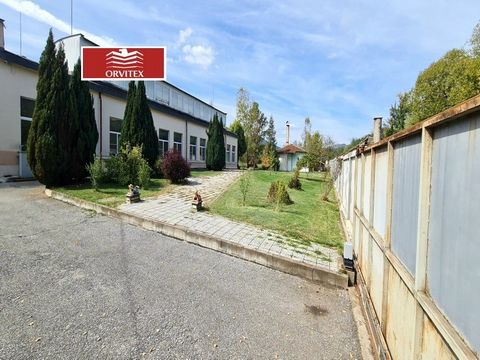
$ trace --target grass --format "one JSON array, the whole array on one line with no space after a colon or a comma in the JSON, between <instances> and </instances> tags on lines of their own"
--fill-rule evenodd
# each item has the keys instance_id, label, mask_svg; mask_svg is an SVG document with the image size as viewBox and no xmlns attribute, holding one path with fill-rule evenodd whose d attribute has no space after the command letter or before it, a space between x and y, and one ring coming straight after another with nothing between
<instances>
[{"instance_id":1,"label":"grass","mask_svg":"<svg viewBox=\"0 0 480 360\"><path fill-rule=\"evenodd\" d=\"M74 185L56 188L55 190L80 199L112 207L116 207L125 203L125 196L127 192L127 187L112 183L101 185L96 191L89 182L84 184ZM173 186L178 186L176 185L170 185L168 180L164 179L158 179L152 178L149 186L147 190L141 190L141 197L142 199L156 196L167 191ZM204 176L215 176L221 174L221 171L211 171L195 169L191 171L191 177L196 178Z\"/></svg>"},{"instance_id":2,"label":"grass","mask_svg":"<svg viewBox=\"0 0 480 360\"><path fill-rule=\"evenodd\" d=\"M325 187L331 180L322 174L301 174L300 178L302 186L302 190L287 189L294 204L282 207L282 212L275 211L274 206L268 203L266 198L271 182L281 180L287 185L292 173L262 171L251 171L250 188L247 197L246 207L242 205L239 181L234 184L210 206L210 211L234 220L246 222L267 229L273 230L295 240L290 242L294 245L299 246L317 243L342 250L344 240L339 219L339 211L333 190L330 194L330 201L321 201L321 195Z\"/></svg>"},{"instance_id":3,"label":"grass","mask_svg":"<svg viewBox=\"0 0 480 360\"><path fill-rule=\"evenodd\" d=\"M223 171L218 171L202 169L192 169L191 172L191 177L193 178L209 176L214 176L219 175L223 173Z\"/></svg>"},{"instance_id":4,"label":"grass","mask_svg":"<svg viewBox=\"0 0 480 360\"><path fill-rule=\"evenodd\" d=\"M125 196L128 190L126 186L122 186L117 184L107 184L101 185L96 191L89 182L84 184L74 185L56 188L55 190L77 198L93 202L111 207L116 207L124 203L125 203ZM151 179L148 190L141 190L141 199L155 196L165 191L168 185L168 181L164 179Z\"/></svg>"}]
</instances>

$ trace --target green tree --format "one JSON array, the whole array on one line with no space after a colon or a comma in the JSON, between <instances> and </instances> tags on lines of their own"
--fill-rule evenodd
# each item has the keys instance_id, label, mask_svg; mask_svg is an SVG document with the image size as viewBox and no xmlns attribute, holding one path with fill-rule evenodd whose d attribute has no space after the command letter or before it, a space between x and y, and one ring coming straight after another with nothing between
<instances>
[{"instance_id":1,"label":"green tree","mask_svg":"<svg viewBox=\"0 0 480 360\"><path fill-rule=\"evenodd\" d=\"M455 49L448 52L440 59L432 64L418 76L415 86L412 93L411 104L411 115L407 120L407 124L410 125L425 119L461 102L480 93L480 58L476 58L471 56L464 50Z\"/></svg>"},{"instance_id":2,"label":"green tree","mask_svg":"<svg viewBox=\"0 0 480 360\"><path fill-rule=\"evenodd\" d=\"M404 129L408 117L410 112L409 104L410 98L410 92L406 92L398 95L398 104L397 102L390 107L390 114L385 131L385 135L389 136L395 133Z\"/></svg>"},{"instance_id":3,"label":"green tree","mask_svg":"<svg viewBox=\"0 0 480 360\"><path fill-rule=\"evenodd\" d=\"M145 86L143 81L138 81L138 87L133 81L130 82L123 122L122 123L121 138L120 142L122 146L130 145L131 147L137 146L142 147L142 155L148 163L150 167L153 167L158 157L158 137L153 123L153 119L146 95Z\"/></svg>"},{"instance_id":4,"label":"green tree","mask_svg":"<svg viewBox=\"0 0 480 360\"><path fill-rule=\"evenodd\" d=\"M225 142L224 135L223 122L221 118L220 121L216 113L212 119L210 123L207 131L208 139L206 150L206 163L207 169L212 170L222 170L225 166Z\"/></svg>"},{"instance_id":5,"label":"green tree","mask_svg":"<svg viewBox=\"0 0 480 360\"><path fill-rule=\"evenodd\" d=\"M474 28L472 35L469 42L470 46L470 51L473 57L480 57L480 21Z\"/></svg>"},{"instance_id":6,"label":"green tree","mask_svg":"<svg viewBox=\"0 0 480 360\"><path fill-rule=\"evenodd\" d=\"M244 130L240 120L236 119L230 126L229 130L237 135L238 141L238 156L239 158L243 156L245 154L247 147Z\"/></svg>"},{"instance_id":7,"label":"green tree","mask_svg":"<svg viewBox=\"0 0 480 360\"><path fill-rule=\"evenodd\" d=\"M268 157L269 163L269 168L271 169L277 167L277 159L278 157L277 152L277 148L276 133L274 119L271 115L268 122L268 126L265 132L266 144L264 148L264 154Z\"/></svg>"},{"instance_id":8,"label":"green tree","mask_svg":"<svg viewBox=\"0 0 480 360\"><path fill-rule=\"evenodd\" d=\"M71 125L72 141L72 161L71 165L72 177L79 180L84 178L87 174L86 166L94 161L95 150L98 139L98 133L93 105L93 99L87 83L81 80L81 65L79 59L74 68L70 81L69 89L71 100L71 112L69 116Z\"/></svg>"},{"instance_id":9,"label":"green tree","mask_svg":"<svg viewBox=\"0 0 480 360\"><path fill-rule=\"evenodd\" d=\"M61 48L56 53L51 29L45 47L40 58L37 87L37 98L27 144L27 158L31 169L35 177L43 184L50 186L63 184L69 181L69 173L71 141L70 127L68 116L71 112L68 91L68 70L63 49Z\"/></svg>"},{"instance_id":10,"label":"green tree","mask_svg":"<svg viewBox=\"0 0 480 360\"><path fill-rule=\"evenodd\" d=\"M247 143L247 162L248 166L255 168L259 158L260 154L260 145L263 138L265 134L265 128L267 123L267 119L264 114L260 110L258 102L253 102L248 114L247 122L244 126Z\"/></svg>"}]
</instances>

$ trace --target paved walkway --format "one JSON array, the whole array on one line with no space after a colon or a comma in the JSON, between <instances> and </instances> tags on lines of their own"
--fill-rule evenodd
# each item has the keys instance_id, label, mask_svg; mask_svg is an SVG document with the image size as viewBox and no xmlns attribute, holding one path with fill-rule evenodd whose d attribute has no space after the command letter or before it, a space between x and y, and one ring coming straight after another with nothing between
<instances>
[{"instance_id":1,"label":"paved walkway","mask_svg":"<svg viewBox=\"0 0 480 360\"><path fill-rule=\"evenodd\" d=\"M172 192L162 195L155 199L147 199L141 203L121 205L119 209L125 212L151 220L187 227L193 231L227 240L255 250L293 259L308 264L328 269L332 271L338 271L338 260L339 256L335 249L328 248L317 244L306 246L295 239L288 238L272 230L264 230L248 224L237 222L206 212L197 212L192 205L192 201L195 191L199 191L204 201L204 205L207 206L241 176L242 171L225 171L218 175L207 176L199 178L189 178L190 185L176 187Z\"/></svg>"}]
</instances>

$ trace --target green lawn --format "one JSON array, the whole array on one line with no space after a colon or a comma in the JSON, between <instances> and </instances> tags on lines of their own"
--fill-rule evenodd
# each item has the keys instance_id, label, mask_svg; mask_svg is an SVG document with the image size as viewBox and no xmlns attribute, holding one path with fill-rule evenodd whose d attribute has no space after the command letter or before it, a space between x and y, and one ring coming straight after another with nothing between
<instances>
[{"instance_id":1,"label":"green lawn","mask_svg":"<svg viewBox=\"0 0 480 360\"><path fill-rule=\"evenodd\" d=\"M246 206L242 206L240 187L238 181L210 206L210 211L234 220L246 222L267 229L274 230L294 239L299 243L308 245L312 242L333 247L341 250L343 246L343 236L339 219L339 211L333 189L330 195L330 202L321 201L321 195L327 184L324 179L324 174L301 174L302 190L287 189L294 204L283 207L281 212L275 211L274 206L269 204L266 199L270 183L276 180L281 180L287 185L292 173L262 171L250 171L251 180Z\"/></svg>"},{"instance_id":2,"label":"green lawn","mask_svg":"<svg viewBox=\"0 0 480 360\"><path fill-rule=\"evenodd\" d=\"M90 183L75 185L57 188L55 190L69 195L74 197L112 207L116 207L124 203L125 203L125 196L128 190L126 186L121 186L113 183L101 185L97 190L93 189ZM151 179L150 185L148 190L141 190L141 197L142 199L156 196L177 185L170 185L168 180L164 179ZM213 176L221 174L221 171L193 170L191 172L191 177L196 178L204 176Z\"/></svg>"},{"instance_id":3,"label":"green lawn","mask_svg":"<svg viewBox=\"0 0 480 360\"><path fill-rule=\"evenodd\" d=\"M75 185L57 188L53 189L74 197L112 207L116 207L124 203L125 203L125 196L128 190L127 186L123 186L116 184L105 184L100 186L97 190L93 189L90 183ZM158 195L168 187L169 182L164 179L151 179L150 185L148 190L141 190L141 197L146 198Z\"/></svg>"}]
</instances>

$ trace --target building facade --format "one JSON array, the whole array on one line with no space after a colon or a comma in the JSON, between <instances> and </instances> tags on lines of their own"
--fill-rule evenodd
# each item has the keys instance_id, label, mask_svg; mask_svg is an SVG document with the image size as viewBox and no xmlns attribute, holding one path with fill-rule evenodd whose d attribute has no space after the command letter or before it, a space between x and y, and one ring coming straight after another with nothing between
<instances>
[{"instance_id":1,"label":"building facade","mask_svg":"<svg viewBox=\"0 0 480 360\"><path fill-rule=\"evenodd\" d=\"M38 78L38 63L5 50L2 40L0 47L0 177L9 176L30 177L31 173L26 158L25 147L32 118L36 95L36 86ZM183 157L189 162L192 168L205 168L207 136L206 132L211 118L216 114L225 122L227 114L165 81L145 81L148 99L159 141L160 155L171 149L175 149L181 152ZM95 114L99 136L96 153L100 158L107 158L118 153L120 131L126 103L128 82L111 82L96 81L88 83L93 97ZM56 41L57 46L63 44L70 72L80 55L81 47L96 45L79 34ZM238 147L236 134L225 130L226 168L237 168ZM4 26L0 26L1 33Z\"/></svg>"}]
</instances>

